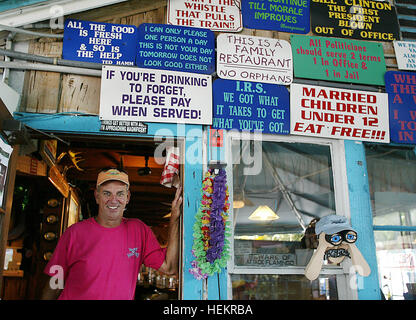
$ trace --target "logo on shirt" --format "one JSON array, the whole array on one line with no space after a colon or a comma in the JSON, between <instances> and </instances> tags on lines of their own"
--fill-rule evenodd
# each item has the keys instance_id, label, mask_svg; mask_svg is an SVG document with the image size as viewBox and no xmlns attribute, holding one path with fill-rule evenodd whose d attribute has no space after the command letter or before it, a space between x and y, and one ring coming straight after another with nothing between
<instances>
[{"instance_id":1,"label":"logo on shirt","mask_svg":"<svg viewBox=\"0 0 416 320\"><path fill-rule=\"evenodd\" d=\"M129 251L131 252L127 253L128 258L133 257L131 256L135 256L137 258L139 257L139 253L137 252L138 248L129 248Z\"/></svg>"}]
</instances>

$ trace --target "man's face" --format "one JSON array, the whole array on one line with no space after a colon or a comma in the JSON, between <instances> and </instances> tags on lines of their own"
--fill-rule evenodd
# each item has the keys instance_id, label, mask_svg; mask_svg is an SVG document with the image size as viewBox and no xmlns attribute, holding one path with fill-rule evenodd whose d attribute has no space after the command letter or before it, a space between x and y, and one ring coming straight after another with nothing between
<instances>
[{"instance_id":1,"label":"man's face","mask_svg":"<svg viewBox=\"0 0 416 320\"><path fill-rule=\"evenodd\" d=\"M105 221L116 221L121 219L123 215L124 210L129 201L130 197L130 193L127 187L127 185L119 181L109 181L104 183L95 191L95 195L96 201L99 207L98 212L99 217Z\"/></svg>"}]
</instances>

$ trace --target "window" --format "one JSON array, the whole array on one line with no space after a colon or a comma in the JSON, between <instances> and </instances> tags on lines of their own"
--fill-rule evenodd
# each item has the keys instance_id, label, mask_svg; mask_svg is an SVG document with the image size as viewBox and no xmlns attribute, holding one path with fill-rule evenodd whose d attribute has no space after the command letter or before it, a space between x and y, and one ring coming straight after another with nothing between
<instances>
[{"instance_id":1,"label":"window","mask_svg":"<svg viewBox=\"0 0 416 320\"><path fill-rule=\"evenodd\" d=\"M335 183L333 153L334 146L344 145L342 141L334 140L299 139L286 136L282 142L273 137L269 140L263 136L263 141L243 139L236 134L232 139L230 154L232 159L233 229L233 258L229 268L232 299L336 299L340 296L337 275L343 276L343 269L338 265L328 265L323 267L320 278L310 282L304 275L304 269L312 256L314 248L312 244L304 239L304 231L312 220L331 214L343 214L346 210L340 196L341 190L336 191L336 184L340 186L341 179Z\"/></svg>"},{"instance_id":2,"label":"window","mask_svg":"<svg viewBox=\"0 0 416 320\"><path fill-rule=\"evenodd\" d=\"M287 275L265 274L236 274L231 276L233 291L233 300L322 300L334 300L338 299L337 291L336 276L332 275L321 277L311 282L307 278L302 275Z\"/></svg>"},{"instance_id":3,"label":"window","mask_svg":"<svg viewBox=\"0 0 416 320\"><path fill-rule=\"evenodd\" d=\"M397 15L402 36L403 40L416 40L416 23L415 19L416 9L416 5L413 0L395 0L395 6L397 11Z\"/></svg>"},{"instance_id":4,"label":"window","mask_svg":"<svg viewBox=\"0 0 416 320\"><path fill-rule=\"evenodd\" d=\"M416 261L416 154L414 148L386 146L382 145L366 145L365 149L373 215L373 219L380 283L384 296L388 299L413 299L416 295L416 271L415 267Z\"/></svg>"}]
</instances>

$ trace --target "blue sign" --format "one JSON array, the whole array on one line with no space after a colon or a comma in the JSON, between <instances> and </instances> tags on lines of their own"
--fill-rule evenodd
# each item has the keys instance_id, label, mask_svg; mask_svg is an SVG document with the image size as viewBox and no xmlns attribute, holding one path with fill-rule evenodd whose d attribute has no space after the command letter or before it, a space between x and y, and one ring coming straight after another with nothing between
<instances>
[{"instance_id":1,"label":"blue sign","mask_svg":"<svg viewBox=\"0 0 416 320\"><path fill-rule=\"evenodd\" d=\"M395 95L389 94L389 102L390 138L392 142L406 144L416 144L416 95Z\"/></svg>"},{"instance_id":2,"label":"blue sign","mask_svg":"<svg viewBox=\"0 0 416 320\"><path fill-rule=\"evenodd\" d=\"M252 82L218 79L213 82L213 121L212 128L219 129L246 131L276 134L290 134L290 115L289 92L285 86L280 85Z\"/></svg>"},{"instance_id":3,"label":"blue sign","mask_svg":"<svg viewBox=\"0 0 416 320\"><path fill-rule=\"evenodd\" d=\"M416 144L416 73L410 72L389 71L385 73L385 87L389 97L389 112L390 138L392 142L406 144Z\"/></svg>"},{"instance_id":4,"label":"blue sign","mask_svg":"<svg viewBox=\"0 0 416 320\"><path fill-rule=\"evenodd\" d=\"M212 74L215 70L215 37L212 31L207 29L159 24L150 24L146 23L139 26L139 37L138 52L136 62L137 66L145 68L162 69L188 72L204 74Z\"/></svg>"},{"instance_id":5,"label":"blue sign","mask_svg":"<svg viewBox=\"0 0 416 320\"><path fill-rule=\"evenodd\" d=\"M384 76L385 78L385 87L387 93L392 94L407 94L416 95L416 73L414 72L387 71Z\"/></svg>"},{"instance_id":6,"label":"blue sign","mask_svg":"<svg viewBox=\"0 0 416 320\"><path fill-rule=\"evenodd\" d=\"M301 34L307 34L310 30L310 0L242 0L242 14L243 26L246 28L268 30L273 30Z\"/></svg>"},{"instance_id":7,"label":"blue sign","mask_svg":"<svg viewBox=\"0 0 416 320\"><path fill-rule=\"evenodd\" d=\"M63 59L106 64L134 66L137 50L137 30L136 26L118 24L102 23L69 19L65 21L63 45Z\"/></svg>"}]
</instances>

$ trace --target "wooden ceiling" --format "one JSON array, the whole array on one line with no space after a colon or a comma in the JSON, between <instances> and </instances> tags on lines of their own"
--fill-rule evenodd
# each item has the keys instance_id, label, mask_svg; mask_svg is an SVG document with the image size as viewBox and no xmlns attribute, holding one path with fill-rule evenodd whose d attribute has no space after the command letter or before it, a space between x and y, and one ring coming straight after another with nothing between
<instances>
[{"instance_id":1,"label":"wooden ceiling","mask_svg":"<svg viewBox=\"0 0 416 320\"><path fill-rule=\"evenodd\" d=\"M78 190L85 208L90 212L83 214L95 215L97 209L93 195L98 173L102 168L111 167L123 168L129 174L131 198L125 213L125 217L135 217L140 219L151 226L166 225L170 219L162 218L170 212L170 204L174 197L176 188L168 188L160 184L161 175L165 164L158 164L153 157L156 145L152 140L146 141L135 141L95 140L94 138L77 140L76 138L69 138L70 146L59 143L57 156L66 152L59 163L62 171L66 166L66 175L68 182ZM67 151L76 152L78 169L74 166ZM138 170L146 167L146 158L148 158L147 166L152 172L147 175L140 175Z\"/></svg>"}]
</instances>

